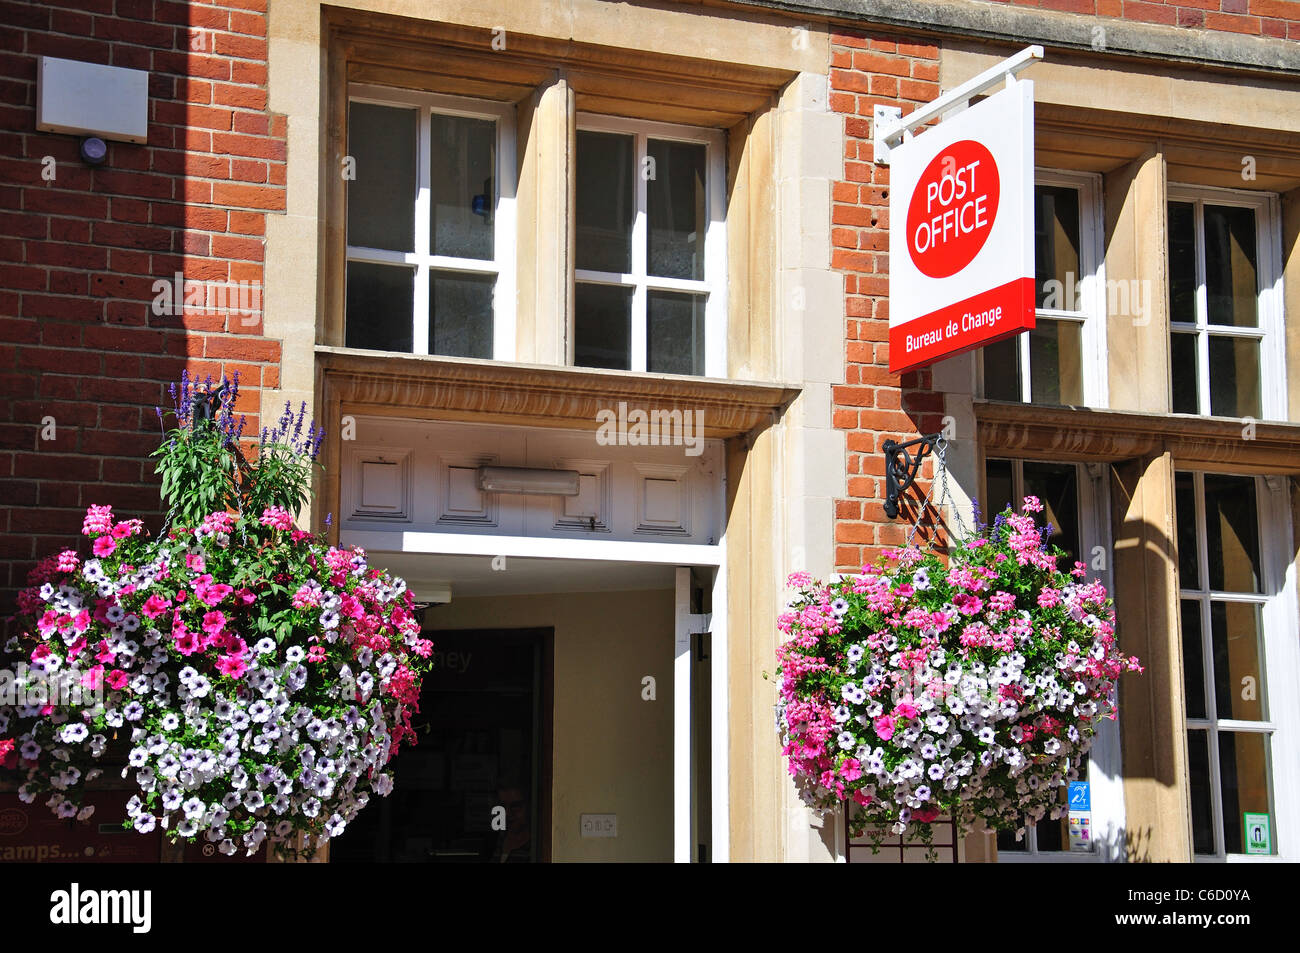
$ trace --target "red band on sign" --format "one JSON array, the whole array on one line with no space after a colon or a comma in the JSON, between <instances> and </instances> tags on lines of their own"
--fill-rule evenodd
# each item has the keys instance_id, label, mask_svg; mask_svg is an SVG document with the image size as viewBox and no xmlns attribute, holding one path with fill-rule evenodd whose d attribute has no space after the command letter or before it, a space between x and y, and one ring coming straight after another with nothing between
<instances>
[{"instance_id":1,"label":"red band on sign","mask_svg":"<svg viewBox=\"0 0 1300 953\"><path fill-rule=\"evenodd\" d=\"M1023 277L890 329L890 372L897 374L992 343L1035 326L1035 278Z\"/></svg>"}]
</instances>

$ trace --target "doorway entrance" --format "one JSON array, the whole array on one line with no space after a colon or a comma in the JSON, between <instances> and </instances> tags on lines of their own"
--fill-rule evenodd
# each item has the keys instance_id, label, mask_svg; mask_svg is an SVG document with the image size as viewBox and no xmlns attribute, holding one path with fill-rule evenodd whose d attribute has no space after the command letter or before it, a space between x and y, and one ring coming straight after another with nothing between
<instances>
[{"instance_id":1,"label":"doorway entrance","mask_svg":"<svg viewBox=\"0 0 1300 953\"><path fill-rule=\"evenodd\" d=\"M435 633L434 666L422 686L418 713L411 718L419 744L403 747L392 763L395 790L386 798L376 798L331 845L332 862L519 863L550 861L550 792L553 629L441 630Z\"/></svg>"}]
</instances>

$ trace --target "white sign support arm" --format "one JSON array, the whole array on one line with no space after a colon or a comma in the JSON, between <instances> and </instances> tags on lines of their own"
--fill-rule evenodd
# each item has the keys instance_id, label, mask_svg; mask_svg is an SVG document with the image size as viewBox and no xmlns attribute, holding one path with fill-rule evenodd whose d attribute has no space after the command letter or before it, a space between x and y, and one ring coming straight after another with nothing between
<instances>
[{"instance_id":1,"label":"white sign support arm","mask_svg":"<svg viewBox=\"0 0 1300 953\"><path fill-rule=\"evenodd\" d=\"M873 113L874 162L888 166L890 151L915 130L931 120L965 104L972 98L1003 82L1044 57L1042 45L1033 45L994 66L935 100L913 111L904 120L900 107L875 105Z\"/></svg>"}]
</instances>

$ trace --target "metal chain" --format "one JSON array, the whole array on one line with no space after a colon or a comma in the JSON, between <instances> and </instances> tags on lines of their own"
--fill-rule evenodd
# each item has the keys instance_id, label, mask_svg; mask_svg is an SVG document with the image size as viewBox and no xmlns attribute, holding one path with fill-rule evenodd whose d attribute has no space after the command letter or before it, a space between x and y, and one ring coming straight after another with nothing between
<instances>
[{"instance_id":1,"label":"metal chain","mask_svg":"<svg viewBox=\"0 0 1300 953\"><path fill-rule=\"evenodd\" d=\"M958 538L964 538L969 532L951 495L948 480L948 469L946 463L946 452L948 444L947 439L941 436L935 443L933 454L936 461L937 479L931 479L930 487L918 510L917 514L906 540L905 547L910 548L927 510L933 505L937 514L942 505L947 502L956 524ZM931 499L937 482L940 488L940 496L938 501L931 505Z\"/></svg>"}]
</instances>

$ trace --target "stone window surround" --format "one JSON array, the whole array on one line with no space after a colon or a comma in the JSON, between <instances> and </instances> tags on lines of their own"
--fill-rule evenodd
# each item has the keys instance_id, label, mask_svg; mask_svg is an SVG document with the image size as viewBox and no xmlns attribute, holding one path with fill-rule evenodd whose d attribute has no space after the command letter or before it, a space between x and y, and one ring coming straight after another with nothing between
<instances>
[{"instance_id":1,"label":"stone window surround","mask_svg":"<svg viewBox=\"0 0 1300 953\"><path fill-rule=\"evenodd\" d=\"M797 75L783 69L711 65L622 49L616 75L609 76L611 51L570 42L560 51L542 38L511 33L505 50L492 53L492 31L427 21L414 28L402 20L333 12L328 20L323 111L328 118L323 172L324 264L317 344L342 347L343 275L341 238L346 209L346 187L331 165L345 156L346 90L353 85L388 86L513 103L517 112L517 293L515 360L521 363L567 365L572 356L575 141L578 113L604 113L720 129L726 136L728 205L751 186L767 190L766 176L748 173L746 158L757 152L747 140L765 113L773 112L782 91ZM751 365L750 340L737 334L738 321L753 304L737 274L761 233L747 229L749 217L727 210L729 279L727 374L714 376L737 377L737 366Z\"/></svg>"}]
</instances>

